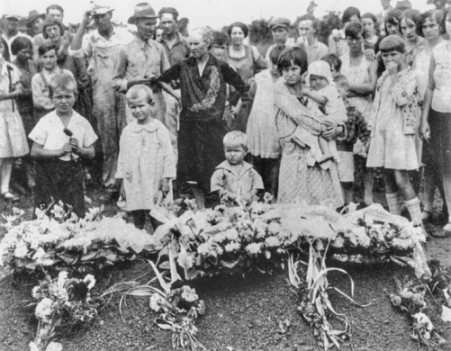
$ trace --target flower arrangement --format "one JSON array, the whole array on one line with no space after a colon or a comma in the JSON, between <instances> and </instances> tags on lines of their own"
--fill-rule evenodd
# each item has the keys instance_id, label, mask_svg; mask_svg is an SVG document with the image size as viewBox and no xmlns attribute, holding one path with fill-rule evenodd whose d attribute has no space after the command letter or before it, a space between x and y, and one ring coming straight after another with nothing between
<instances>
[{"instance_id":1,"label":"flower arrangement","mask_svg":"<svg viewBox=\"0 0 451 351\"><path fill-rule=\"evenodd\" d=\"M78 218L74 213L68 214L61 203L55 204L51 212L36 210L37 219L30 221L23 221L23 211L14 210L14 215L5 217L8 232L0 243L0 265L8 268L10 272L23 270L34 271L40 268L60 270L68 266L84 271L92 271L96 269L100 269L120 261L135 259L135 254L145 250L153 250L153 238L146 233L135 228L132 224L128 224L121 218L110 218L102 217L100 208L90 209L85 218Z\"/></svg>"},{"instance_id":2,"label":"flower arrangement","mask_svg":"<svg viewBox=\"0 0 451 351\"><path fill-rule=\"evenodd\" d=\"M97 317L98 309L101 303L101 299L92 296L91 292L96 283L95 277L89 274L82 279L69 278L67 271L61 271L56 279L52 279L48 276L32 289L32 297L38 302L34 313L39 322L35 341L30 343L30 350L40 351L49 349L49 343L57 334L74 327L79 327L91 323ZM52 348L58 347L57 343L52 343Z\"/></svg>"},{"instance_id":3,"label":"flower arrangement","mask_svg":"<svg viewBox=\"0 0 451 351\"><path fill-rule=\"evenodd\" d=\"M189 349L194 351L199 350L206 350L196 337L198 330L195 324L196 319L200 316L205 314L205 304L203 300L200 300L195 290L186 285L181 286L180 281L173 280L169 283L164 280L163 276L152 261L148 261L156 275L162 290L151 285L152 281L145 285L136 286L128 290L123 296L120 306L120 312L122 309L122 304L126 302L125 298L128 296L149 296L150 300L149 304L151 309L159 315L155 320L155 324L162 329L172 331L172 344L174 349Z\"/></svg>"}]
</instances>

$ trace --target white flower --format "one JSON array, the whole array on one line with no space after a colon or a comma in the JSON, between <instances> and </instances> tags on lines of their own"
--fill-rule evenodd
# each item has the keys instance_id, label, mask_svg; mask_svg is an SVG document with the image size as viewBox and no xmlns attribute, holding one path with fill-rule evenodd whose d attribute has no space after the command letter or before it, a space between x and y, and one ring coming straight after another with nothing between
<instances>
[{"instance_id":1,"label":"white flower","mask_svg":"<svg viewBox=\"0 0 451 351\"><path fill-rule=\"evenodd\" d=\"M237 241L239 239L239 235L236 229L235 228L231 228L233 229L230 229L225 232L225 236L228 240L233 241Z\"/></svg>"},{"instance_id":2,"label":"white flower","mask_svg":"<svg viewBox=\"0 0 451 351\"><path fill-rule=\"evenodd\" d=\"M58 276L58 286L60 289L64 289L64 286L67 280L68 276L68 272L66 271L61 271Z\"/></svg>"},{"instance_id":3,"label":"white flower","mask_svg":"<svg viewBox=\"0 0 451 351\"><path fill-rule=\"evenodd\" d=\"M225 251L227 252L231 252L238 251L241 247L240 243L232 242L225 246Z\"/></svg>"},{"instance_id":4,"label":"white flower","mask_svg":"<svg viewBox=\"0 0 451 351\"><path fill-rule=\"evenodd\" d=\"M38 249L35 253L32 258L37 261L41 260L42 257L45 256L46 253L43 248L38 248Z\"/></svg>"},{"instance_id":5,"label":"white flower","mask_svg":"<svg viewBox=\"0 0 451 351\"><path fill-rule=\"evenodd\" d=\"M32 291L32 297L36 299L39 299L41 295L41 287L39 286L35 286Z\"/></svg>"},{"instance_id":6,"label":"white flower","mask_svg":"<svg viewBox=\"0 0 451 351\"><path fill-rule=\"evenodd\" d=\"M93 275L89 274L88 275L87 274L83 280L84 283L88 285L87 286L88 290L90 290L95 286L96 282L96 281Z\"/></svg>"},{"instance_id":7,"label":"white flower","mask_svg":"<svg viewBox=\"0 0 451 351\"><path fill-rule=\"evenodd\" d=\"M261 252L261 248L262 244L260 243L253 243L248 245L247 244L246 248L245 248L248 253L248 254L252 255L256 255L260 253Z\"/></svg>"},{"instance_id":8,"label":"white flower","mask_svg":"<svg viewBox=\"0 0 451 351\"><path fill-rule=\"evenodd\" d=\"M214 256L215 257L217 256L216 252L212 247L211 243L207 242L198 246L197 251L200 255Z\"/></svg>"},{"instance_id":9,"label":"white flower","mask_svg":"<svg viewBox=\"0 0 451 351\"><path fill-rule=\"evenodd\" d=\"M159 294L155 293L151 296L150 301L150 306L153 311L158 312L162 309L161 304L163 303L163 299Z\"/></svg>"},{"instance_id":10,"label":"white flower","mask_svg":"<svg viewBox=\"0 0 451 351\"><path fill-rule=\"evenodd\" d=\"M18 258L26 258L28 254L28 248L26 244L23 240L20 240L17 244L14 252L14 256Z\"/></svg>"},{"instance_id":11,"label":"white flower","mask_svg":"<svg viewBox=\"0 0 451 351\"><path fill-rule=\"evenodd\" d=\"M38 347L35 342L30 342L30 345L29 343L30 350L28 351L40 351Z\"/></svg>"},{"instance_id":12,"label":"white flower","mask_svg":"<svg viewBox=\"0 0 451 351\"><path fill-rule=\"evenodd\" d=\"M189 302L193 302L197 300L198 300L198 296L195 291L195 289L191 289L190 287L185 285L184 287L183 285L183 290L182 297L185 301Z\"/></svg>"},{"instance_id":13,"label":"white flower","mask_svg":"<svg viewBox=\"0 0 451 351\"><path fill-rule=\"evenodd\" d=\"M281 231L281 227L279 223L273 221L273 222L270 223L268 227L268 231L272 234L277 234Z\"/></svg>"},{"instance_id":14,"label":"white flower","mask_svg":"<svg viewBox=\"0 0 451 351\"><path fill-rule=\"evenodd\" d=\"M44 322L46 323L50 321L50 315L51 317L53 311L52 306L54 301L48 298L43 298L37 306L35 312L36 317L40 319Z\"/></svg>"},{"instance_id":15,"label":"white flower","mask_svg":"<svg viewBox=\"0 0 451 351\"><path fill-rule=\"evenodd\" d=\"M280 246L280 242L278 238L276 237L269 237L267 238L266 238L265 242L268 247L278 247Z\"/></svg>"},{"instance_id":16,"label":"white flower","mask_svg":"<svg viewBox=\"0 0 451 351\"><path fill-rule=\"evenodd\" d=\"M420 312L421 313L416 313L414 316L415 321L425 327L426 330L430 332L433 328L433 325L430 320L425 314Z\"/></svg>"}]
</instances>

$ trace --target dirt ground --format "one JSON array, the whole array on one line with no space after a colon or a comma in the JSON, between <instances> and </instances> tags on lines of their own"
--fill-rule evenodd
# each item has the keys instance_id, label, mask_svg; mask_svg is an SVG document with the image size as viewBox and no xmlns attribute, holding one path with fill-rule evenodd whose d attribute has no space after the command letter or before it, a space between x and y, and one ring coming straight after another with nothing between
<instances>
[{"instance_id":1,"label":"dirt ground","mask_svg":"<svg viewBox=\"0 0 451 351\"><path fill-rule=\"evenodd\" d=\"M199 339L208 350L244 351L248 350L287 351L310 351L321 350L313 336L313 331L301 318L297 310L298 299L288 282L287 271L277 270L271 275L252 272L245 276L217 277L198 280L190 284L206 302L207 314L199 319ZM386 292L395 292L393 276L402 278L407 275L413 278L413 272L393 264L363 266L330 261L327 265L343 267L354 279L356 301L363 303L371 302L371 306L364 308L355 307L337 293L331 293L331 300L335 310L347 314L352 324L352 344L344 345L343 350L370 351L393 351L426 350L410 338L411 328L407 317L392 308ZM87 330L60 337L58 341L62 342L65 351L80 351L171 350L171 334L163 331L154 325L153 320L156 316L150 309L148 299L142 298L130 298L124 312L127 323L122 322L119 313L119 296L115 296L100 312L100 318ZM31 298L31 290L35 284L33 280L22 279L14 281L10 276L0 280L0 351L25 351L29 342L35 338L36 322L31 309L24 307ZM102 292L115 283L132 280L147 273L140 281L145 282L152 278L151 270L146 262L138 261L127 265L115 268L97 277L97 291ZM441 239L433 237L426 247L428 258L435 258L450 267L451 237ZM331 273L329 283L349 293L350 289L349 283L342 275ZM435 313L433 323L445 338L451 342L451 325L445 325L439 319L439 314ZM19 206L27 209L27 215L31 217L32 209L30 197L22 197ZM427 227L428 231L439 231L443 225L438 214L434 222ZM93 206L100 206L100 191L91 191L87 194L93 199ZM116 213L114 202L109 202L105 208L104 214L108 216ZM290 321L290 326L285 334L279 333L279 321ZM12 204L3 204L3 213L9 213ZM383 194L379 191L375 194L376 200L383 201ZM430 297L428 303L431 309L437 309ZM441 213L441 202L437 200L437 213ZM441 350L451 350L446 344Z\"/></svg>"}]
</instances>

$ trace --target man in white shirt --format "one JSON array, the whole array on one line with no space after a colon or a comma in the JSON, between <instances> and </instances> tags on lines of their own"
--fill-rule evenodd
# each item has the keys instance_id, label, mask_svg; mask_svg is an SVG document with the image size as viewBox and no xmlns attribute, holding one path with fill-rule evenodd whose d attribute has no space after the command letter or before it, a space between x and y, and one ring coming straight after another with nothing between
<instances>
[{"instance_id":1,"label":"man in white shirt","mask_svg":"<svg viewBox=\"0 0 451 351\"><path fill-rule=\"evenodd\" d=\"M102 180L104 187L111 193L115 191L115 177L117 166L120 133L125 126L125 102L124 95L115 92L112 82L115 66L119 56L120 49L133 40L133 35L125 29L113 27L112 16L113 9L107 6L98 6L85 13L79 29L75 35L69 50L69 54L76 57L84 57L89 61L88 73L93 77L93 114L97 122L97 130L100 138L103 155ZM97 29L85 35L92 18L95 22Z\"/></svg>"},{"instance_id":2,"label":"man in white shirt","mask_svg":"<svg viewBox=\"0 0 451 351\"><path fill-rule=\"evenodd\" d=\"M15 38L20 37L20 36L29 38L31 40L27 35L23 34L18 31L20 17L15 15L6 15L5 17L6 21L5 30L3 34L2 35L3 37L6 41L8 45L9 50L11 57L11 61L15 60L15 55L14 57L11 53L11 45Z\"/></svg>"}]
</instances>

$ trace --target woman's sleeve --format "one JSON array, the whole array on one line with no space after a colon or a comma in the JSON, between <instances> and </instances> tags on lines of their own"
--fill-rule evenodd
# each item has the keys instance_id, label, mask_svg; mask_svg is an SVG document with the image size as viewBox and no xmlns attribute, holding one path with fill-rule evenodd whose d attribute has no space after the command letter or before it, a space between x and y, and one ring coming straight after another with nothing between
<instances>
[{"instance_id":1,"label":"woman's sleeve","mask_svg":"<svg viewBox=\"0 0 451 351\"><path fill-rule=\"evenodd\" d=\"M244 94L249 90L249 86L243 81L241 77L232 67L227 64L223 64L221 67L222 72L224 79L225 82L230 85L234 87L240 94Z\"/></svg>"},{"instance_id":2,"label":"woman's sleeve","mask_svg":"<svg viewBox=\"0 0 451 351\"><path fill-rule=\"evenodd\" d=\"M322 124L316 120L321 118L320 114L312 109L308 109L299 102L295 96L291 94L284 86L283 88L283 83L275 83L274 92L274 102L277 107L287 116L295 123L301 127L306 128L320 134L322 129Z\"/></svg>"},{"instance_id":3,"label":"woman's sleeve","mask_svg":"<svg viewBox=\"0 0 451 351\"><path fill-rule=\"evenodd\" d=\"M417 92L418 88L418 81L416 73L412 69L412 71L406 73L406 76L400 77L399 81L391 88L390 93L396 104L400 107L404 106L413 100L414 96Z\"/></svg>"},{"instance_id":4,"label":"woman's sleeve","mask_svg":"<svg viewBox=\"0 0 451 351\"><path fill-rule=\"evenodd\" d=\"M178 63L173 66L162 73L162 74L158 79L158 81L164 82L169 84L171 81L175 81L179 79L180 77L180 71L181 67L179 63Z\"/></svg>"}]
</instances>

